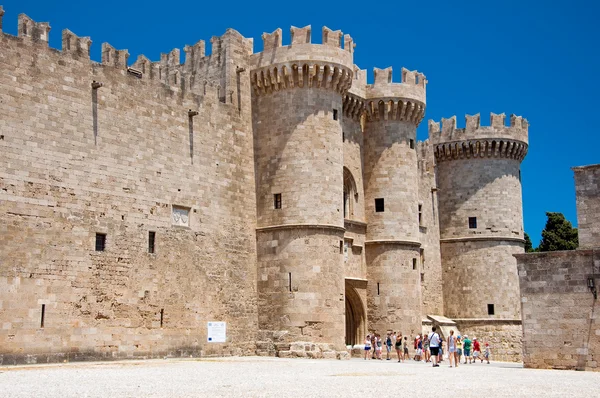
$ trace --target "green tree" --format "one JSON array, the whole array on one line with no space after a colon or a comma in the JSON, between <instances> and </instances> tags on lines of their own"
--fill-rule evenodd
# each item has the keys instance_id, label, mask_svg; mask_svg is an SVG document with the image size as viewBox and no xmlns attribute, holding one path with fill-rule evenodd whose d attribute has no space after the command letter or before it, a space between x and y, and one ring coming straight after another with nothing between
<instances>
[{"instance_id":1,"label":"green tree","mask_svg":"<svg viewBox=\"0 0 600 398\"><path fill-rule=\"evenodd\" d=\"M524 243L525 252L528 253L534 252L535 250L533 247L532 243L528 234L525 231L524 235L525 245Z\"/></svg>"},{"instance_id":2,"label":"green tree","mask_svg":"<svg viewBox=\"0 0 600 398\"><path fill-rule=\"evenodd\" d=\"M542 239L538 248L539 252L563 250L575 250L578 246L578 233L577 228L573 228L571 223L566 219L562 213L554 212L547 212L547 221L544 229L542 232Z\"/></svg>"}]
</instances>

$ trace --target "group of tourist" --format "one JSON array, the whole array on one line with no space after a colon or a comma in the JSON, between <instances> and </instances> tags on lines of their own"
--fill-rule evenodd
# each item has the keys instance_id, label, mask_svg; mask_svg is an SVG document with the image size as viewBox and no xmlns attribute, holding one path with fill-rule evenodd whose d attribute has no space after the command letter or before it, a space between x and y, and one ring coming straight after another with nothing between
<instances>
[{"instance_id":1,"label":"group of tourist","mask_svg":"<svg viewBox=\"0 0 600 398\"><path fill-rule=\"evenodd\" d=\"M438 367L443 358L444 343L448 352L448 359L450 367L457 367L463 357L465 364L475 362L479 359L482 363L485 359L489 365L491 353L489 343L485 342L483 353L480 342L475 336L472 341L468 336L454 336L454 330L450 330L450 334L445 340L440 337L435 326L428 335L418 335L412 340L414 352L413 360L418 361L431 362L433 367ZM383 359L382 354L384 345L386 350L386 360L391 360L393 347L397 354L398 362L403 362L410 359L409 354L409 345L408 336L403 336L401 332L388 331L386 337L382 338L379 332L367 335L364 342L364 359Z\"/></svg>"}]
</instances>

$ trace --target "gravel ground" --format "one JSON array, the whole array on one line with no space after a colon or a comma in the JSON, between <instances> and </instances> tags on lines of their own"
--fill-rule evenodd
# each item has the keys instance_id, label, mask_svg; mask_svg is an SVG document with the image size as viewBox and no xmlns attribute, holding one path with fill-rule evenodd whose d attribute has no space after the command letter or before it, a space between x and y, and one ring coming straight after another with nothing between
<instances>
[{"instance_id":1,"label":"gravel ground","mask_svg":"<svg viewBox=\"0 0 600 398\"><path fill-rule=\"evenodd\" d=\"M600 372L585 372L523 369L519 364L502 363L461 365L457 368L448 368L446 360L438 369L423 363L353 359L344 361L330 360L284 359L256 357L157 360L0 367L0 397L79 397L346 397L437 396L449 394L460 397L600 397ZM432 390L432 380L437 386Z\"/></svg>"}]
</instances>

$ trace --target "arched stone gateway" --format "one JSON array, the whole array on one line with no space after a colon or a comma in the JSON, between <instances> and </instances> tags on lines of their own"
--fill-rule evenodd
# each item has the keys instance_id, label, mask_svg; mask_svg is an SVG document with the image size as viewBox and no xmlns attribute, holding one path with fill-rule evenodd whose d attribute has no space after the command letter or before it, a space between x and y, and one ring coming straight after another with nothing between
<instances>
[{"instance_id":1,"label":"arched stone gateway","mask_svg":"<svg viewBox=\"0 0 600 398\"><path fill-rule=\"evenodd\" d=\"M361 344L366 332L366 314L363 302L360 297L355 288L346 283L345 294L345 309L346 333L345 342L347 346L353 346L357 344Z\"/></svg>"}]
</instances>

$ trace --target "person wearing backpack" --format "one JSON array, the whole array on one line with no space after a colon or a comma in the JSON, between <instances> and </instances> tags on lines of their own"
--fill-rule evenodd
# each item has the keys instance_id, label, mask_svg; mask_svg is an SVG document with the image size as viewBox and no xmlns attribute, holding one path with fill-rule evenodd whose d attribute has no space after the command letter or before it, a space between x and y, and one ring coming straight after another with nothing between
<instances>
[{"instance_id":1,"label":"person wearing backpack","mask_svg":"<svg viewBox=\"0 0 600 398\"><path fill-rule=\"evenodd\" d=\"M386 360L391 360L390 355L392 348L392 339L391 332L388 332L387 334L386 341L386 345L387 355Z\"/></svg>"}]
</instances>

